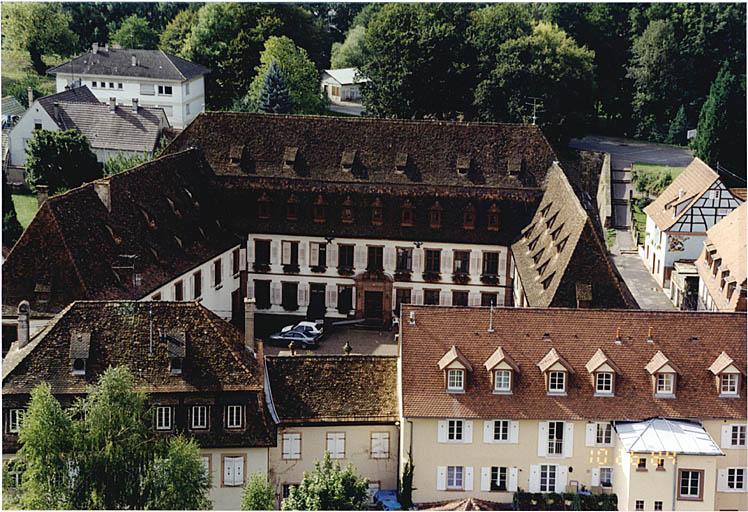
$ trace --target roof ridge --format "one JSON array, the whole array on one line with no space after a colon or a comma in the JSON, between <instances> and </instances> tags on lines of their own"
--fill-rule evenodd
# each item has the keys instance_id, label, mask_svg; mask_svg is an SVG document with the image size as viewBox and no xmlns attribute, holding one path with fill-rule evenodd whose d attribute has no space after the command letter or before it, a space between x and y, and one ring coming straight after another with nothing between
<instances>
[{"instance_id":1,"label":"roof ridge","mask_svg":"<svg viewBox=\"0 0 748 512\"><path fill-rule=\"evenodd\" d=\"M715 315L732 316L737 316L744 317L746 313L730 311L709 312L701 310L697 311L669 310L652 310L617 308L608 308L604 309L588 308L582 309L570 307L555 307L551 308L535 307L525 307L519 308L515 306L498 305L493 307L493 312L502 311L511 311L518 314L524 314L524 312L531 312L542 313L552 315L559 311L574 312L578 314L589 314L605 316L610 316L610 312L633 314L638 314L670 316L692 316L715 317ZM480 310L488 311L492 307L488 306L472 306L438 305L412 304L402 304L409 309L455 309Z\"/></svg>"},{"instance_id":2,"label":"roof ridge","mask_svg":"<svg viewBox=\"0 0 748 512\"><path fill-rule=\"evenodd\" d=\"M166 54L163 50L159 48L157 51L166 58L166 59L172 66L182 78L184 80L188 80L185 76L181 71L171 59L169 55Z\"/></svg>"}]
</instances>

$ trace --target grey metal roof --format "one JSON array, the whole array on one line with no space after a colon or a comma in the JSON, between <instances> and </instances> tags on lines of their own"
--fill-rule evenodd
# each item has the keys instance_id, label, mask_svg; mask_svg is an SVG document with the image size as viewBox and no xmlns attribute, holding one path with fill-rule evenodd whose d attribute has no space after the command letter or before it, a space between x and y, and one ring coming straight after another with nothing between
<instances>
[{"instance_id":1,"label":"grey metal roof","mask_svg":"<svg viewBox=\"0 0 748 512\"><path fill-rule=\"evenodd\" d=\"M2 115L22 115L26 110L23 106L15 97L11 96L2 97L1 111Z\"/></svg>"},{"instance_id":2,"label":"grey metal roof","mask_svg":"<svg viewBox=\"0 0 748 512\"><path fill-rule=\"evenodd\" d=\"M646 421L636 422L614 422L617 433L626 451L630 453L643 453L664 452L693 455L722 455L723 453L719 447L700 423L662 418L652 418Z\"/></svg>"},{"instance_id":3,"label":"grey metal roof","mask_svg":"<svg viewBox=\"0 0 748 512\"><path fill-rule=\"evenodd\" d=\"M50 68L47 72L54 75L59 73L83 75L116 76L184 81L209 73L210 69L206 67L166 53L160 50L110 48L108 50L101 48L95 53L90 51L58 66ZM135 57L136 65L132 65L133 56Z\"/></svg>"},{"instance_id":4,"label":"grey metal roof","mask_svg":"<svg viewBox=\"0 0 748 512\"><path fill-rule=\"evenodd\" d=\"M53 106L55 102L66 102L85 103L100 104L100 102L87 86L84 86L67 89L61 92L39 98L37 100L44 110L54 119L54 111Z\"/></svg>"}]
</instances>

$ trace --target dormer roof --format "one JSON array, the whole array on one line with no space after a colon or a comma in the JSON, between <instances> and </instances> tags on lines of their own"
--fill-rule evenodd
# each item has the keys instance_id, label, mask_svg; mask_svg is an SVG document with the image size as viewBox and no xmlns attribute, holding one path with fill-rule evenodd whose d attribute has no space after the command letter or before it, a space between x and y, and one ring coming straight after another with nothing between
<instances>
[{"instance_id":1,"label":"dormer roof","mask_svg":"<svg viewBox=\"0 0 748 512\"><path fill-rule=\"evenodd\" d=\"M658 350L656 354L652 357L648 363L645 368L650 374L654 374L660 371L663 367L668 366L673 369L674 373L681 373L679 369L660 351Z\"/></svg>"},{"instance_id":2,"label":"dormer roof","mask_svg":"<svg viewBox=\"0 0 748 512\"><path fill-rule=\"evenodd\" d=\"M79 332L75 331L71 333L70 342L70 359L88 359L89 357L91 334L90 332Z\"/></svg>"},{"instance_id":3,"label":"dormer roof","mask_svg":"<svg viewBox=\"0 0 748 512\"><path fill-rule=\"evenodd\" d=\"M165 335L167 342L167 351L170 358L185 358L186 354L186 333L183 331L167 331Z\"/></svg>"},{"instance_id":4,"label":"dormer roof","mask_svg":"<svg viewBox=\"0 0 748 512\"><path fill-rule=\"evenodd\" d=\"M709 368L709 371L713 373L714 375L718 375L726 370L732 365L739 373L745 374L746 373L735 365L734 361L726 352L722 351L721 353Z\"/></svg>"},{"instance_id":5,"label":"dormer roof","mask_svg":"<svg viewBox=\"0 0 748 512\"><path fill-rule=\"evenodd\" d=\"M484 365L487 371L491 371L503 362L509 365L515 372L519 372L519 368L515 361L503 351L502 347L499 346L493 353L486 361Z\"/></svg>"},{"instance_id":6,"label":"dormer roof","mask_svg":"<svg viewBox=\"0 0 748 512\"><path fill-rule=\"evenodd\" d=\"M469 362L462 354L457 347L453 345L449 351L439 360L438 365L439 369L442 370L446 369L449 365L456 361L457 361L465 367L465 369L472 372L472 367Z\"/></svg>"},{"instance_id":7,"label":"dormer roof","mask_svg":"<svg viewBox=\"0 0 748 512\"><path fill-rule=\"evenodd\" d=\"M592 373L598 370L602 366L606 364L618 374L622 373L620 369L609 359L602 349L598 349L594 355L590 359L585 366L588 372Z\"/></svg>"},{"instance_id":8,"label":"dormer roof","mask_svg":"<svg viewBox=\"0 0 748 512\"><path fill-rule=\"evenodd\" d=\"M559 363L570 373L574 373L574 371L570 364L559 355L555 348L551 348L551 349L541 360L537 365L540 369L542 373L544 373L557 363Z\"/></svg>"}]
</instances>

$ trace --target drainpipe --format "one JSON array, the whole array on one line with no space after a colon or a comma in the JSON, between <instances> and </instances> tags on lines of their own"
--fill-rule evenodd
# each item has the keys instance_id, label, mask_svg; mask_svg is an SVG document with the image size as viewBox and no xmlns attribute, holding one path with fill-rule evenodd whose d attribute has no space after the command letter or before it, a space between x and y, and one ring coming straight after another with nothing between
<instances>
[{"instance_id":1,"label":"drainpipe","mask_svg":"<svg viewBox=\"0 0 748 512\"><path fill-rule=\"evenodd\" d=\"M673 484L673 488L672 505L671 510L676 511L676 503L678 487L678 471L677 454L674 454Z\"/></svg>"}]
</instances>

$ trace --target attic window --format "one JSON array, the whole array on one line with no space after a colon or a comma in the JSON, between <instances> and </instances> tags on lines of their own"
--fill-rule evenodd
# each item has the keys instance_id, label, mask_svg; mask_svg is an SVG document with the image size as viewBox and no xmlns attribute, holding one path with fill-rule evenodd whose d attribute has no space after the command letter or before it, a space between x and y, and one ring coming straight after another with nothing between
<instances>
[{"instance_id":1,"label":"attic window","mask_svg":"<svg viewBox=\"0 0 748 512\"><path fill-rule=\"evenodd\" d=\"M244 145L231 145L229 153L230 162L235 165L240 165L244 151Z\"/></svg>"},{"instance_id":2,"label":"attic window","mask_svg":"<svg viewBox=\"0 0 748 512\"><path fill-rule=\"evenodd\" d=\"M342 206L341 215L341 219L342 223L349 224L354 223L353 202L350 196L347 196Z\"/></svg>"},{"instance_id":3,"label":"attic window","mask_svg":"<svg viewBox=\"0 0 748 512\"><path fill-rule=\"evenodd\" d=\"M343 152L341 160L341 166L343 171L348 172L352 171L356 161L357 154L357 150L348 150Z\"/></svg>"},{"instance_id":4,"label":"attic window","mask_svg":"<svg viewBox=\"0 0 748 512\"><path fill-rule=\"evenodd\" d=\"M465 387L464 384L465 380L464 376L465 374L464 369L448 369L447 374L447 390L453 392L459 392L464 391Z\"/></svg>"},{"instance_id":5,"label":"attic window","mask_svg":"<svg viewBox=\"0 0 748 512\"><path fill-rule=\"evenodd\" d=\"M565 247L566 244L568 240L568 236L567 236L556 245L556 249L558 253L561 253Z\"/></svg>"},{"instance_id":6,"label":"attic window","mask_svg":"<svg viewBox=\"0 0 748 512\"><path fill-rule=\"evenodd\" d=\"M441 227L442 208L438 201L429 209L429 224L431 229L437 229Z\"/></svg>"},{"instance_id":7,"label":"attic window","mask_svg":"<svg viewBox=\"0 0 748 512\"><path fill-rule=\"evenodd\" d=\"M463 228L467 230L471 230L475 229L475 208L471 203L464 209L463 216Z\"/></svg>"},{"instance_id":8,"label":"attic window","mask_svg":"<svg viewBox=\"0 0 748 512\"><path fill-rule=\"evenodd\" d=\"M470 170L472 162L470 156L459 156L457 159L457 170L458 174L463 176L468 174Z\"/></svg>"},{"instance_id":9,"label":"attic window","mask_svg":"<svg viewBox=\"0 0 748 512\"><path fill-rule=\"evenodd\" d=\"M552 274L542 281L543 289L545 290L549 288L551 284L553 278L555 274L556 273L552 273Z\"/></svg>"},{"instance_id":10,"label":"attic window","mask_svg":"<svg viewBox=\"0 0 748 512\"><path fill-rule=\"evenodd\" d=\"M556 241L560 234L563 227L563 224L560 226L555 230L551 233L551 237L553 241Z\"/></svg>"},{"instance_id":11,"label":"attic window","mask_svg":"<svg viewBox=\"0 0 748 512\"><path fill-rule=\"evenodd\" d=\"M372 204L371 210L372 214L372 225L383 225L383 207L382 202L380 198L376 198Z\"/></svg>"},{"instance_id":12,"label":"attic window","mask_svg":"<svg viewBox=\"0 0 748 512\"><path fill-rule=\"evenodd\" d=\"M540 212L543 217L545 217L548 213L552 205L552 203L550 203L544 207Z\"/></svg>"},{"instance_id":13,"label":"attic window","mask_svg":"<svg viewBox=\"0 0 748 512\"><path fill-rule=\"evenodd\" d=\"M257 204L257 215L259 219L270 219L270 199L268 195L264 192L258 199Z\"/></svg>"},{"instance_id":14,"label":"attic window","mask_svg":"<svg viewBox=\"0 0 748 512\"><path fill-rule=\"evenodd\" d=\"M545 271L550 261L550 258L549 258L537 268L537 270L538 274L542 276L542 275Z\"/></svg>"},{"instance_id":15,"label":"attic window","mask_svg":"<svg viewBox=\"0 0 748 512\"><path fill-rule=\"evenodd\" d=\"M541 248L536 254L532 256L535 265L536 264L537 265L540 260L541 259L544 252L544 248Z\"/></svg>"},{"instance_id":16,"label":"attic window","mask_svg":"<svg viewBox=\"0 0 748 512\"><path fill-rule=\"evenodd\" d=\"M78 358L73 360L72 369L72 375L85 375L86 371L86 359L82 358Z\"/></svg>"},{"instance_id":17,"label":"attic window","mask_svg":"<svg viewBox=\"0 0 748 512\"><path fill-rule=\"evenodd\" d=\"M548 230L552 229L553 225L554 225L558 215L558 212L557 212L546 222L547 228Z\"/></svg>"},{"instance_id":18,"label":"attic window","mask_svg":"<svg viewBox=\"0 0 748 512\"><path fill-rule=\"evenodd\" d=\"M500 227L500 222L499 209L495 203L490 206L488 213L487 226L488 231L499 231Z\"/></svg>"},{"instance_id":19,"label":"attic window","mask_svg":"<svg viewBox=\"0 0 748 512\"><path fill-rule=\"evenodd\" d=\"M414 216L413 207L412 203L407 199L402 206L401 217L401 226L406 227L412 227L414 224Z\"/></svg>"},{"instance_id":20,"label":"attic window","mask_svg":"<svg viewBox=\"0 0 748 512\"><path fill-rule=\"evenodd\" d=\"M516 175L521 172L523 163L523 159L518 157L513 157L508 160L507 165L507 173L510 175Z\"/></svg>"},{"instance_id":21,"label":"attic window","mask_svg":"<svg viewBox=\"0 0 748 512\"><path fill-rule=\"evenodd\" d=\"M529 251L533 251L537 245L538 241L539 241L540 235L537 235L528 245L528 247Z\"/></svg>"},{"instance_id":22,"label":"attic window","mask_svg":"<svg viewBox=\"0 0 748 512\"><path fill-rule=\"evenodd\" d=\"M283 164L284 170L294 170L297 159L298 151L298 147L286 147L284 151Z\"/></svg>"},{"instance_id":23,"label":"attic window","mask_svg":"<svg viewBox=\"0 0 748 512\"><path fill-rule=\"evenodd\" d=\"M314 203L313 210L313 221L316 223L325 223L326 217L326 202L323 196L320 193L317 197Z\"/></svg>"},{"instance_id":24,"label":"attic window","mask_svg":"<svg viewBox=\"0 0 748 512\"><path fill-rule=\"evenodd\" d=\"M72 375L85 375L86 371L86 363L89 356L91 334L86 332L74 332L71 334L70 349L70 354L69 354L72 365Z\"/></svg>"},{"instance_id":25,"label":"attic window","mask_svg":"<svg viewBox=\"0 0 748 512\"><path fill-rule=\"evenodd\" d=\"M395 165L396 171L398 173L404 173L406 170L409 156L408 153L400 152L402 153L397 153Z\"/></svg>"},{"instance_id":26,"label":"attic window","mask_svg":"<svg viewBox=\"0 0 748 512\"><path fill-rule=\"evenodd\" d=\"M173 357L175 358L170 358L170 371L172 375L178 375L182 374L183 366L183 359L178 357Z\"/></svg>"},{"instance_id":27,"label":"attic window","mask_svg":"<svg viewBox=\"0 0 748 512\"><path fill-rule=\"evenodd\" d=\"M182 373L184 359L186 356L186 333L182 331L167 331L160 336L166 341L167 354L170 362L170 371L172 375L178 375Z\"/></svg>"},{"instance_id":28,"label":"attic window","mask_svg":"<svg viewBox=\"0 0 748 512\"><path fill-rule=\"evenodd\" d=\"M287 207L286 216L287 220L292 221L296 221L298 218L298 200L294 194L291 194L287 201Z\"/></svg>"}]
</instances>

